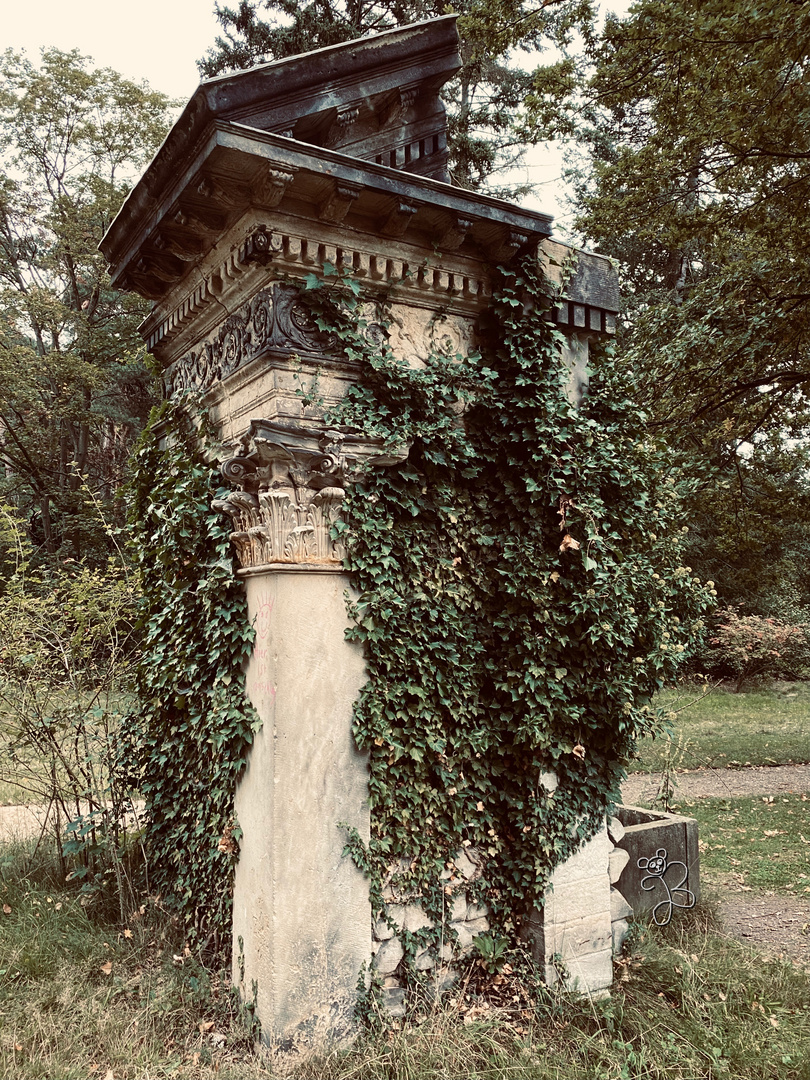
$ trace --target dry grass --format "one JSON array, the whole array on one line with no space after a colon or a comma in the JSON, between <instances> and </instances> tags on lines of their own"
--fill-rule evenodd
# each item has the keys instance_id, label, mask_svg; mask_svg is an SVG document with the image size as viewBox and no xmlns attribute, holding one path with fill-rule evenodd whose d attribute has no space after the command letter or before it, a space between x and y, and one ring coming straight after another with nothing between
<instances>
[{"instance_id":1,"label":"dry grass","mask_svg":"<svg viewBox=\"0 0 810 1080\"><path fill-rule=\"evenodd\" d=\"M810 1080L810 978L787 965L766 961L737 943L717 935L705 911L663 932L640 929L630 954L617 964L617 985L610 999L601 1002L577 1001L539 991L531 1008L497 1010L471 985L438 1008L426 1006L406 1023L359 1039L353 1047L296 1066L295 1080L696 1080ZM253 1051L252 1038L230 996L228 973L208 970L183 944L170 920L148 898L125 927L115 924L99 899L86 907L79 892L59 883L45 859L31 860L25 849L6 847L0 855L0 1077L4 1080L154 1080L165 1078L252 1080L273 1075L268 1063Z\"/></svg>"}]
</instances>

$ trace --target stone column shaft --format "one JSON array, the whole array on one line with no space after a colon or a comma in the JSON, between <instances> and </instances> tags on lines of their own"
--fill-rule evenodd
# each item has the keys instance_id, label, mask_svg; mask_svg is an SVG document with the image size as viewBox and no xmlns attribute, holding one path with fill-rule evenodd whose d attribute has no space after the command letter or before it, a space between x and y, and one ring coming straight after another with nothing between
<instances>
[{"instance_id":1,"label":"stone column shaft","mask_svg":"<svg viewBox=\"0 0 810 1080\"><path fill-rule=\"evenodd\" d=\"M255 996L264 1041L296 1056L351 1034L358 976L370 956L370 909L367 880L343 851L345 835L338 822L351 823L368 839L367 762L354 746L351 732L353 704L366 678L361 648L343 638L348 620L345 605L346 575L325 567L291 566L250 570L245 574L250 617L256 628L256 645L246 673L249 695L263 722L236 796L236 816L243 831L234 895L234 980L248 1002Z\"/></svg>"}]
</instances>

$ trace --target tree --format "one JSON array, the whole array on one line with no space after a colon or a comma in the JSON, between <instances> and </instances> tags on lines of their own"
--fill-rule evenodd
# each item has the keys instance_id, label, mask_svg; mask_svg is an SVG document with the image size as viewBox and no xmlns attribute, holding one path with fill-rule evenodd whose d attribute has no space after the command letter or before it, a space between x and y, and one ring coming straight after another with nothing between
<instances>
[{"instance_id":1,"label":"tree","mask_svg":"<svg viewBox=\"0 0 810 1080\"><path fill-rule=\"evenodd\" d=\"M805 445L791 445L776 434L758 439L745 456L736 454L729 468L714 470L690 504L690 529L684 557L702 579L717 581L718 603L762 616L782 618L794 623L810 623L810 452Z\"/></svg>"},{"instance_id":2,"label":"tree","mask_svg":"<svg viewBox=\"0 0 810 1080\"><path fill-rule=\"evenodd\" d=\"M716 579L720 601L760 615L782 615L789 606L801 620L810 599L805 531L808 518L806 454L801 444L810 426L810 267L803 254L806 208L810 191L810 84L806 75L810 50L810 3L776 0L753 6L737 0L637 0L626 19L608 18L601 39L590 44L591 77L583 93L554 119L562 133L575 126L585 154L571 171L579 227L586 238L618 261L627 308L618 355L638 376L653 429L664 433L674 453L701 483L693 500L687 560L701 577Z\"/></svg>"},{"instance_id":3,"label":"tree","mask_svg":"<svg viewBox=\"0 0 810 1080\"><path fill-rule=\"evenodd\" d=\"M810 370L810 266L806 257L806 209L810 195L810 6L807 0L771 0L756 6L737 0L638 0L624 21L609 17L601 41L590 50L595 71L586 92L589 121L580 131L591 152L592 175L580 179L577 195L582 232L619 260L631 297L632 323L624 345L627 361L648 373L649 396L655 423L686 434L694 444L705 446L718 439L734 447L764 428L804 428Z\"/></svg>"},{"instance_id":4,"label":"tree","mask_svg":"<svg viewBox=\"0 0 810 1080\"><path fill-rule=\"evenodd\" d=\"M88 498L108 499L116 488L134 435L149 410L151 385L136 327L148 309L143 299L112 291L98 243L118 210L132 182L153 154L166 132L169 99L108 69L92 70L87 57L52 49L43 51L40 66L9 50L0 57L0 476L0 489L29 520L31 536L47 552L83 558L93 545L86 506Z\"/></svg>"},{"instance_id":5,"label":"tree","mask_svg":"<svg viewBox=\"0 0 810 1080\"><path fill-rule=\"evenodd\" d=\"M593 15L590 0L541 0L536 5L519 0L502 0L497 4L472 1L463 5L459 21L463 66L459 76L444 89L449 112L450 171L453 182L462 187L487 190L500 195L514 195L526 188L499 187L493 176L519 163L526 147L526 129L519 124L523 103L533 86L533 75L512 63L509 56L516 49L537 51L549 43L567 46L574 28L590 38ZM197 66L206 77L357 38L447 12L444 0L314 0L300 5L297 0L240 0L237 9L215 4L215 13L224 33ZM548 66L536 81L547 89L570 86L571 62L564 60Z\"/></svg>"}]
</instances>

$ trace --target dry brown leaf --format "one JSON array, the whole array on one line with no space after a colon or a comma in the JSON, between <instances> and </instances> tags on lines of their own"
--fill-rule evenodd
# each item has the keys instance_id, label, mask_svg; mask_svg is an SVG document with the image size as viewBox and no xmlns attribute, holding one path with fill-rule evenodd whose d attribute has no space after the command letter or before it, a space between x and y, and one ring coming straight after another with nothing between
<instances>
[{"instance_id":1,"label":"dry brown leaf","mask_svg":"<svg viewBox=\"0 0 810 1080\"><path fill-rule=\"evenodd\" d=\"M223 853L234 854L238 853L238 846L232 836L234 827L231 823L225 827L222 836L218 844L218 850Z\"/></svg>"},{"instance_id":2,"label":"dry brown leaf","mask_svg":"<svg viewBox=\"0 0 810 1080\"><path fill-rule=\"evenodd\" d=\"M107 976L111 975L113 966L112 961L109 961L102 965L101 964L100 970Z\"/></svg>"},{"instance_id":3,"label":"dry brown leaf","mask_svg":"<svg viewBox=\"0 0 810 1080\"><path fill-rule=\"evenodd\" d=\"M108 1069L106 1073L105 1072L104 1080L115 1080L113 1072L111 1069Z\"/></svg>"},{"instance_id":4,"label":"dry brown leaf","mask_svg":"<svg viewBox=\"0 0 810 1080\"><path fill-rule=\"evenodd\" d=\"M4 904L2 909L5 914L10 914L12 913L12 909L8 904Z\"/></svg>"},{"instance_id":5,"label":"dry brown leaf","mask_svg":"<svg viewBox=\"0 0 810 1080\"><path fill-rule=\"evenodd\" d=\"M125 928L123 932L123 935L125 939L132 939L133 935L132 931L130 929L126 928Z\"/></svg>"},{"instance_id":6,"label":"dry brown leaf","mask_svg":"<svg viewBox=\"0 0 810 1080\"><path fill-rule=\"evenodd\" d=\"M201 1033L204 1033L212 1030L214 1026L214 1021L204 1021L199 1024L199 1029Z\"/></svg>"},{"instance_id":7,"label":"dry brown leaf","mask_svg":"<svg viewBox=\"0 0 810 1080\"><path fill-rule=\"evenodd\" d=\"M585 747L580 744L576 744L572 750L572 754L580 760L584 760L586 753Z\"/></svg>"},{"instance_id":8,"label":"dry brown leaf","mask_svg":"<svg viewBox=\"0 0 810 1080\"><path fill-rule=\"evenodd\" d=\"M560 545L559 549L561 553L580 550L581 545L578 541L566 533Z\"/></svg>"}]
</instances>

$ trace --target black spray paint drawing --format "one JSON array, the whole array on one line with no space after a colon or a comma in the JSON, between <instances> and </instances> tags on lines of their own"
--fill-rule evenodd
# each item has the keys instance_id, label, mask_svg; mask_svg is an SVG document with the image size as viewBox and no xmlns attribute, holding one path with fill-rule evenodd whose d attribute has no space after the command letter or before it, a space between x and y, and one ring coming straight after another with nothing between
<instances>
[{"instance_id":1,"label":"black spray paint drawing","mask_svg":"<svg viewBox=\"0 0 810 1080\"><path fill-rule=\"evenodd\" d=\"M669 924L674 908L691 909L696 903L694 893L685 887L688 876L688 869L684 862L677 860L668 863L667 849L659 848L653 856L640 858L637 863L639 869L648 871L639 884L644 891L652 891L660 884L667 895L652 908L653 921L661 927ZM683 872L676 884L672 885L666 880L667 873L675 868L680 868Z\"/></svg>"}]
</instances>

